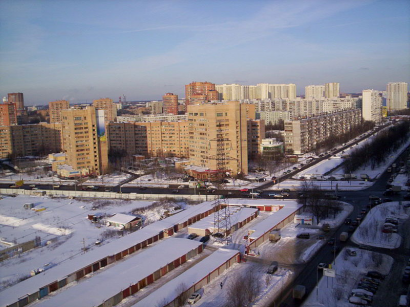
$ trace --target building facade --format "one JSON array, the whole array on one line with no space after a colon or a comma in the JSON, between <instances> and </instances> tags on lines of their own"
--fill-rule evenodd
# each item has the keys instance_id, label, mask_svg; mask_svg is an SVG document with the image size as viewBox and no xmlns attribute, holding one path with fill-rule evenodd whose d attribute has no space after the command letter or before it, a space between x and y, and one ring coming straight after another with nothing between
<instances>
[{"instance_id":1,"label":"building facade","mask_svg":"<svg viewBox=\"0 0 410 307\"><path fill-rule=\"evenodd\" d=\"M38 123L40 124L5 126L0 126L0 158L27 156L37 156L61 151L62 147L62 141L61 137L62 125L59 123L50 124L46 123Z\"/></svg>"},{"instance_id":2,"label":"building facade","mask_svg":"<svg viewBox=\"0 0 410 307\"><path fill-rule=\"evenodd\" d=\"M107 123L111 121L115 121L115 120L117 116L117 106L113 101L112 99L108 98L104 98L102 99L98 99L93 101L93 106L98 110L104 110L104 113L105 123Z\"/></svg>"},{"instance_id":3,"label":"building facade","mask_svg":"<svg viewBox=\"0 0 410 307\"><path fill-rule=\"evenodd\" d=\"M104 127L98 127L97 122L97 115L96 108L92 106L89 106L83 109L77 109L73 108L64 110L62 112L62 128L63 132L62 137L62 147L67 156L67 165L76 170L80 170L83 173L98 175L105 173L108 165L108 148L107 141L99 137L99 130Z\"/></svg>"},{"instance_id":4,"label":"building facade","mask_svg":"<svg viewBox=\"0 0 410 307\"><path fill-rule=\"evenodd\" d=\"M66 100L57 100L59 101L55 101L49 102L49 109L50 123L60 123L61 121L61 111L67 109L69 109L69 102Z\"/></svg>"},{"instance_id":5,"label":"building facade","mask_svg":"<svg viewBox=\"0 0 410 307\"><path fill-rule=\"evenodd\" d=\"M257 99L270 99L281 98L296 99L296 84L274 84L262 83L255 86L249 85L230 84L216 85L216 89L219 93L218 98L220 100L225 100L229 101L234 100Z\"/></svg>"},{"instance_id":6,"label":"building facade","mask_svg":"<svg viewBox=\"0 0 410 307\"><path fill-rule=\"evenodd\" d=\"M219 94L215 87L215 84L208 82L193 82L185 86L185 104L187 105L204 103L215 100L219 100Z\"/></svg>"},{"instance_id":7,"label":"building facade","mask_svg":"<svg viewBox=\"0 0 410 307\"><path fill-rule=\"evenodd\" d=\"M246 104L241 104L236 101L222 103L213 103L198 105L188 105L188 115L189 149L190 164L206 169L209 173L209 177L224 177L226 173L233 175L248 173L248 151L247 147L248 143L247 120L246 114L249 112L246 108Z\"/></svg>"},{"instance_id":8,"label":"building facade","mask_svg":"<svg viewBox=\"0 0 410 307\"><path fill-rule=\"evenodd\" d=\"M405 109L407 108L407 102L408 84L405 82L396 82L394 83L388 83L387 86L387 107L388 111L393 111Z\"/></svg>"},{"instance_id":9,"label":"building facade","mask_svg":"<svg viewBox=\"0 0 410 307\"><path fill-rule=\"evenodd\" d=\"M17 115L16 105L15 103L11 103L6 101L2 104L0 104L0 126L7 126L16 125L18 124Z\"/></svg>"},{"instance_id":10,"label":"building facade","mask_svg":"<svg viewBox=\"0 0 410 307\"><path fill-rule=\"evenodd\" d=\"M289 121L285 121L285 150L287 153L302 154L315 150L316 145L326 140L331 137L336 137L347 132L351 129L360 124L362 119L360 109L351 109L313 117L304 119Z\"/></svg>"},{"instance_id":11,"label":"building facade","mask_svg":"<svg viewBox=\"0 0 410 307\"><path fill-rule=\"evenodd\" d=\"M372 121L376 123L377 124L381 122L382 118L382 98L380 95L379 91L375 91L375 90L370 89L368 90L363 90L362 95L362 116L365 121Z\"/></svg>"},{"instance_id":12,"label":"building facade","mask_svg":"<svg viewBox=\"0 0 410 307\"><path fill-rule=\"evenodd\" d=\"M325 86L323 85L310 85L305 87L305 99L321 99L325 97Z\"/></svg>"},{"instance_id":13,"label":"building facade","mask_svg":"<svg viewBox=\"0 0 410 307\"><path fill-rule=\"evenodd\" d=\"M176 95L172 93L166 93L163 97L163 113L170 114L178 115L178 95Z\"/></svg>"},{"instance_id":14,"label":"building facade","mask_svg":"<svg viewBox=\"0 0 410 307\"><path fill-rule=\"evenodd\" d=\"M325 97L328 98L336 98L340 96L340 83L326 83L325 86Z\"/></svg>"}]
</instances>

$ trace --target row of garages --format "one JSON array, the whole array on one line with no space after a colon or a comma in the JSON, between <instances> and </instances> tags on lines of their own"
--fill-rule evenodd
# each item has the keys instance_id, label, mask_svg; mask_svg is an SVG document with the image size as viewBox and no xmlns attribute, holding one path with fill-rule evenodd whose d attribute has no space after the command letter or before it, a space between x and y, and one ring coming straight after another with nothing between
<instances>
[{"instance_id":1,"label":"row of garages","mask_svg":"<svg viewBox=\"0 0 410 307\"><path fill-rule=\"evenodd\" d=\"M149 225L133 233L95 249L83 255L68 260L61 264L38 275L34 276L0 292L0 298L1 306L21 307L40 299L73 282L78 281L87 276L109 265L119 261L136 252L162 239L170 236L185 227L209 215L221 207L216 203L210 202L207 202L194 206L180 213L165 219Z\"/></svg>"},{"instance_id":2,"label":"row of garages","mask_svg":"<svg viewBox=\"0 0 410 307\"><path fill-rule=\"evenodd\" d=\"M177 307L183 305L188 297L193 293L196 292L211 282L220 275L235 264L241 262L241 257L238 250L219 249L212 254L183 273L165 284L141 300L131 307L147 307L154 306ZM181 285L185 285L184 289L180 289ZM98 307L107 307L101 305Z\"/></svg>"},{"instance_id":3,"label":"row of garages","mask_svg":"<svg viewBox=\"0 0 410 307\"><path fill-rule=\"evenodd\" d=\"M170 238L160 243L155 245L136 255L116 265L114 269L105 270L85 281L80 282L64 291L50 297L41 302L41 307L52 307L57 306L61 307L82 306L114 306L129 296L136 293L168 273L199 254L203 252L203 246L200 242L190 240L174 238Z\"/></svg>"}]
</instances>

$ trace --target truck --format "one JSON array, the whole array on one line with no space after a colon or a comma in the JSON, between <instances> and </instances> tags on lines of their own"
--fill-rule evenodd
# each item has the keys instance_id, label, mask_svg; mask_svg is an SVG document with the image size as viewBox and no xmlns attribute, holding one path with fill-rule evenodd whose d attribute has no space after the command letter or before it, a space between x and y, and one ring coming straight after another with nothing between
<instances>
[{"instance_id":1,"label":"truck","mask_svg":"<svg viewBox=\"0 0 410 307\"><path fill-rule=\"evenodd\" d=\"M293 298L296 299L302 299L306 293L306 287L302 285L296 285L293 289Z\"/></svg>"},{"instance_id":2,"label":"truck","mask_svg":"<svg viewBox=\"0 0 410 307\"><path fill-rule=\"evenodd\" d=\"M269 238L270 242L276 242L280 240L281 239L281 235L279 230L274 230L269 233Z\"/></svg>"},{"instance_id":3,"label":"truck","mask_svg":"<svg viewBox=\"0 0 410 307\"><path fill-rule=\"evenodd\" d=\"M347 232L343 232L341 233L339 238L341 242L346 242L349 236Z\"/></svg>"}]
</instances>

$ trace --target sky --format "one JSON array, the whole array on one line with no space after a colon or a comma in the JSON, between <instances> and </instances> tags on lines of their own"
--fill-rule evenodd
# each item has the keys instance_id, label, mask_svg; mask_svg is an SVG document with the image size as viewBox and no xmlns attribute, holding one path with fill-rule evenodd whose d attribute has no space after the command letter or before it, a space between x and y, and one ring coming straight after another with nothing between
<instances>
[{"instance_id":1,"label":"sky","mask_svg":"<svg viewBox=\"0 0 410 307\"><path fill-rule=\"evenodd\" d=\"M24 93L25 105L40 105L64 98L72 103L91 102L95 99L108 97L117 102L119 96L126 95L127 101L144 100L160 100L165 93L172 92L184 98L184 85L194 81L206 81L218 84L230 84L255 85L259 83L295 83L298 95L304 95L304 86L339 81L341 92L360 92L364 89L386 90L387 82L410 82L410 0L343 0L339 1L321 0L251 0L193 0L141 1L121 0L115 1L97 0L0 0L0 94L3 98L7 93L20 92Z\"/></svg>"}]
</instances>

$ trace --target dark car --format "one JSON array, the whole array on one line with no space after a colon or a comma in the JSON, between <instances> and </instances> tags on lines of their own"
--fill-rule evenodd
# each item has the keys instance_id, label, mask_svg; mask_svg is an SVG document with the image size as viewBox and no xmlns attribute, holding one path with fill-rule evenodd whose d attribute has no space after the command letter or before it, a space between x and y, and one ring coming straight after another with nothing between
<instances>
[{"instance_id":1,"label":"dark car","mask_svg":"<svg viewBox=\"0 0 410 307\"><path fill-rule=\"evenodd\" d=\"M350 225L352 221L351 218L346 218L344 223L347 225Z\"/></svg>"},{"instance_id":2,"label":"dark car","mask_svg":"<svg viewBox=\"0 0 410 307\"><path fill-rule=\"evenodd\" d=\"M329 245L334 245L335 241L335 238L333 238L329 239L330 240L326 243Z\"/></svg>"},{"instance_id":3,"label":"dark car","mask_svg":"<svg viewBox=\"0 0 410 307\"><path fill-rule=\"evenodd\" d=\"M410 193L408 193L404 195L403 198L405 200L410 200Z\"/></svg>"},{"instance_id":4,"label":"dark car","mask_svg":"<svg viewBox=\"0 0 410 307\"><path fill-rule=\"evenodd\" d=\"M204 243L208 241L210 238L210 236L208 235L203 236L200 240L200 242Z\"/></svg>"},{"instance_id":5,"label":"dark car","mask_svg":"<svg viewBox=\"0 0 410 307\"><path fill-rule=\"evenodd\" d=\"M192 234L189 234L187 238L191 240L195 239L195 238L199 236L195 233L190 233Z\"/></svg>"},{"instance_id":6,"label":"dark car","mask_svg":"<svg viewBox=\"0 0 410 307\"><path fill-rule=\"evenodd\" d=\"M175 189L171 191L173 192L171 193L175 194L179 193L179 190Z\"/></svg>"},{"instance_id":7,"label":"dark car","mask_svg":"<svg viewBox=\"0 0 410 307\"><path fill-rule=\"evenodd\" d=\"M351 222L351 225L354 226L358 226L359 222L356 220L355 220Z\"/></svg>"},{"instance_id":8,"label":"dark car","mask_svg":"<svg viewBox=\"0 0 410 307\"><path fill-rule=\"evenodd\" d=\"M308 233L301 233L296 236L297 238L308 239L310 238L310 234Z\"/></svg>"},{"instance_id":9,"label":"dark car","mask_svg":"<svg viewBox=\"0 0 410 307\"><path fill-rule=\"evenodd\" d=\"M225 236L223 234L218 232L219 233L215 233L211 235L215 237L218 238L222 238Z\"/></svg>"},{"instance_id":10,"label":"dark car","mask_svg":"<svg viewBox=\"0 0 410 307\"><path fill-rule=\"evenodd\" d=\"M349 225L348 230L348 232L354 232L355 231L355 227L351 225Z\"/></svg>"},{"instance_id":11,"label":"dark car","mask_svg":"<svg viewBox=\"0 0 410 307\"><path fill-rule=\"evenodd\" d=\"M379 272L375 271L369 271L366 276L374 278L383 280L385 277L384 275Z\"/></svg>"}]
</instances>

